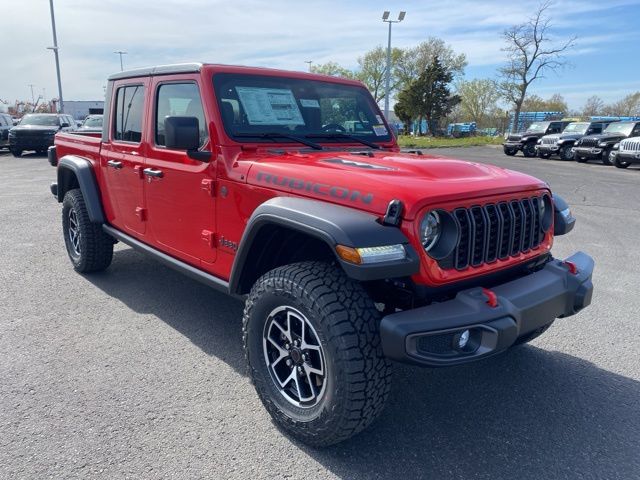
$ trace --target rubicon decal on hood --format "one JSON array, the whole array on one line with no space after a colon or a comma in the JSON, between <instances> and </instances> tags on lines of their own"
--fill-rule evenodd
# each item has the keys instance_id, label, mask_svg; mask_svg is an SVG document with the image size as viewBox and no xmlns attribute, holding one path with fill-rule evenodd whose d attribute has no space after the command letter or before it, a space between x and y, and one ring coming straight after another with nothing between
<instances>
[{"instance_id":1,"label":"rubicon decal on hood","mask_svg":"<svg viewBox=\"0 0 640 480\"><path fill-rule=\"evenodd\" d=\"M294 190L311 192L317 195L333 197L337 199L346 200L357 202L359 201L365 204L371 204L374 198L373 193L363 193L357 190L352 190L345 187L306 181L307 180L275 175L263 172L257 172L257 181L267 184L284 187L288 187Z\"/></svg>"}]
</instances>

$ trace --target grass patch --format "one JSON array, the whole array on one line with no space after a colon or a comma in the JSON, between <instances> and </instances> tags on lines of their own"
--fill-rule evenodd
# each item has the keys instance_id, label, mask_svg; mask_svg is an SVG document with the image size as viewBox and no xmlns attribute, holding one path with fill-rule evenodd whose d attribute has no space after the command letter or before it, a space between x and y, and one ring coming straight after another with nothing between
<instances>
[{"instance_id":1,"label":"grass patch","mask_svg":"<svg viewBox=\"0 0 640 480\"><path fill-rule=\"evenodd\" d=\"M404 148L435 148L458 147L465 147L489 145L501 145L504 141L502 137L494 137L484 136L457 138L439 137L428 137L400 136L398 140L399 145Z\"/></svg>"}]
</instances>

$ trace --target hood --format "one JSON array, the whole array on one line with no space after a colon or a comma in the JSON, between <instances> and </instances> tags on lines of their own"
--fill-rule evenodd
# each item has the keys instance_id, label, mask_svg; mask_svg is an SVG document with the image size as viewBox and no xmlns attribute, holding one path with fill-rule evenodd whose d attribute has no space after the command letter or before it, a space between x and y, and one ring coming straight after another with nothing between
<instances>
[{"instance_id":1,"label":"hood","mask_svg":"<svg viewBox=\"0 0 640 480\"><path fill-rule=\"evenodd\" d=\"M23 131L44 132L58 132L60 127L55 126L33 125L18 125L11 128L11 130L16 131Z\"/></svg>"},{"instance_id":2,"label":"hood","mask_svg":"<svg viewBox=\"0 0 640 480\"><path fill-rule=\"evenodd\" d=\"M571 140L575 140L580 138L584 136L583 134L577 133L564 133L556 136L561 140L567 140L567 139Z\"/></svg>"},{"instance_id":3,"label":"hood","mask_svg":"<svg viewBox=\"0 0 640 480\"><path fill-rule=\"evenodd\" d=\"M339 204L383 215L390 201L394 199L401 200L405 206L403 217L412 220L419 210L426 206L445 202L479 198L484 196L504 194L548 188L544 182L524 174L489 165L434 156L424 156L387 152L374 152L368 155L345 152L321 152L306 153L278 151L270 153L242 152L237 161L252 161L246 181L254 185Z\"/></svg>"},{"instance_id":4,"label":"hood","mask_svg":"<svg viewBox=\"0 0 640 480\"><path fill-rule=\"evenodd\" d=\"M598 134L586 136L582 137L581 141L590 141L588 140L599 142L605 141L609 141L626 138L626 135L619 133L613 134L615 133L601 133L603 134Z\"/></svg>"}]
</instances>

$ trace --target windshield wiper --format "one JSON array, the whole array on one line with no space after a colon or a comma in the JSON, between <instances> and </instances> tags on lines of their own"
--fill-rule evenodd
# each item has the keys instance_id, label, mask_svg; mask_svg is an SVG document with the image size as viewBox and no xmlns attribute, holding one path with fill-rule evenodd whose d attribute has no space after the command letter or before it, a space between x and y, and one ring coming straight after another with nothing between
<instances>
[{"instance_id":1,"label":"windshield wiper","mask_svg":"<svg viewBox=\"0 0 640 480\"><path fill-rule=\"evenodd\" d=\"M362 144L374 149L379 149L383 148L379 145L360 138L355 136L343 133L320 133L316 134L309 134L305 135L305 138L316 138L339 139L343 139L355 141Z\"/></svg>"},{"instance_id":2,"label":"windshield wiper","mask_svg":"<svg viewBox=\"0 0 640 480\"><path fill-rule=\"evenodd\" d=\"M314 149L319 150L323 150L322 146L316 143L297 136L285 133L273 132L261 132L259 133L238 133L233 135L234 137L247 138L261 138L274 140L278 138L283 138L295 141L302 144Z\"/></svg>"}]
</instances>

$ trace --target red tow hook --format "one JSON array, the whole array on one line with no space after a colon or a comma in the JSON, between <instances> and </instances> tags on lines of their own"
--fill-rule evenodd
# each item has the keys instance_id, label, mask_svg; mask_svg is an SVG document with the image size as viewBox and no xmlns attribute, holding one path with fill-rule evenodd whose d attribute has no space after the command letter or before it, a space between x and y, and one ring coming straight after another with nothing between
<instances>
[{"instance_id":1,"label":"red tow hook","mask_svg":"<svg viewBox=\"0 0 640 480\"><path fill-rule=\"evenodd\" d=\"M563 263L568 269L569 271L572 275L576 275L578 273L578 269L575 263L568 261L565 260Z\"/></svg>"},{"instance_id":2,"label":"red tow hook","mask_svg":"<svg viewBox=\"0 0 640 480\"><path fill-rule=\"evenodd\" d=\"M498 306L498 302L497 295L491 290L485 288L481 288L483 293L487 298L487 302L486 302L490 307L495 308Z\"/></svg>"}]
</instances>

